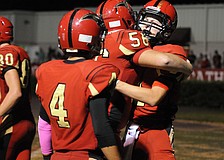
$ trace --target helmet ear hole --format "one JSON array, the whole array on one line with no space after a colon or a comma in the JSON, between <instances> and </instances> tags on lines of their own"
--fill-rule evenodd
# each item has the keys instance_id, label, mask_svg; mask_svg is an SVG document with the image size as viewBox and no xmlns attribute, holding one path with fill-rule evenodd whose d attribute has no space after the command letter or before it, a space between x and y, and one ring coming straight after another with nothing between
<instances>
[{"instance_id":1,"label":"helmet ear hole","mask_svg":"<svg viewBox=\"0 0 224 160\"><path fill-rule=\"evenodd\" d=\"M164 37L169 38L171 34L170 32L166 32L162 35L164 35Z\"/></svg>"},{"instance_id":2,"label":"helmet ear hole","mask_svg":"<svg viewBox=\"0 0 224 160\"><path fill-rule=\"evenodd\" d=\"M94 56L99 55L100 54L101 46L101 41L100 37L93 37L92 43L88 43L87 45L90 49L91 54Z\"/></svg>"}]
</instances>

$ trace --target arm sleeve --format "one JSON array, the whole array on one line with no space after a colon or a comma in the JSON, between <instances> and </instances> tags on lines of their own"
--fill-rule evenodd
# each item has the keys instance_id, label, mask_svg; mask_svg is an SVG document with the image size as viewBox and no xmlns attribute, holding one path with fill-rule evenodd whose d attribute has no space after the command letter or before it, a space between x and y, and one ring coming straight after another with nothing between
<instances>
[{"instance_id":1,"label":"arm sleeve","mask_svg":"<svg viewBox=\"0 0 224 160\"><path fill-rule=\"evenodd\" d=\"M52 149L51 129L51 126L48 121L45 120L41 117L45 117L43 115L41 116L39 116L38 125L39 142L40 142L41 151L43 155L47 155L52 154L53 150ZM43 108L42 106L41 108ZM46 120L46 117L45 118Z\"/></svg>"},{"instance_id":2,"label":"arm sleeve","mask_svg":"<svg viewBox=\"0 0 224 160\"><path fill-rule=\"evenodd\" d=\"M183 47L182 46L170 44L165 44L167 45L160 45L153 47L153 51L154 50L161 52L164 52L172 54L174 54L185 60L187 59L187 55Z\"/></svg>"},{"instance_id":3,"label":"arm sleeve","mask_svg":"<svg viewBox=\"0 0 224 160\"><path fill-rule=\"evenodd\" d=\"M42 117L40 118L49 123L50 123L49 117L48 116L45 110L41 104L39 116Z\"/></svg>"},{"instance_id":4,"label":"arm sleeve","mask_svg":"<svg viewBox=\"0 0 224 160\"><path fill-rule=\"evenodd\" d=\"M107 87L105 90L98 95L92 99L91 98L89 106L90 108L90 113L92 117L92 120L95 134L100 148L116 145L116 141L114 133L109 121L108 116L108 109L110 94L110 93Z\"/></svg>"},{"instance_id":5,"label":"arm sleeve","mask_svg":"<svg viewBox=\"0 0 224 160\"><path fill-rule=\"evenodd\" d=\"M133 64L139 65L138 61L139 59L139 58L143 52L149 50L153 50L149 47L145 48L135 53L131 61L132 61Z\"/></svg>"},{"instance_id":6,"label":"arm sleeve","mask_svg":"<svg viewBox=\"0 0 224 160\"><path fill-rule=\"evenodd\" d=\"M173 85L176 81L176 79L172 77L165 75L160 75L154 82L152 86L158 86L165 89L167 91L173 87Z\"/></svg>"}]
</instances>

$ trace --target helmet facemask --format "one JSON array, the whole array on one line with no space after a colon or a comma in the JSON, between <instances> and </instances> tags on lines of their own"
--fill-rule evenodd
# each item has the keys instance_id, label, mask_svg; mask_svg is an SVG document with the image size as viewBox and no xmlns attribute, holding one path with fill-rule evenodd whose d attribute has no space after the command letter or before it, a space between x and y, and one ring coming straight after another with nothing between
<instances>
[{"instance_id":1,"label":"helmet facemask","mask_svg":"<svg viewBox=\"0 0 224 160\"><path fill-rule=\"evenodd\" d=\"M172 33L175 29L177 24L177 20L176 19L173 23L170 19L169 16L161 12L153 7L147 7L149 8L144 8L140 10L137 22L137 29L142 31L142 32L149 40L152 46L156 45L157 44L166 42L170 37ZM147 30L142 27L143 25L150 26L151 26L151 28L150 30L149 26ZM157 34L152 34L151 31L153 29L158 31ZM155 21L151 20L152 22L148 21L151 19L155 19L153 20Z\"/></svg>"}]
</instances>

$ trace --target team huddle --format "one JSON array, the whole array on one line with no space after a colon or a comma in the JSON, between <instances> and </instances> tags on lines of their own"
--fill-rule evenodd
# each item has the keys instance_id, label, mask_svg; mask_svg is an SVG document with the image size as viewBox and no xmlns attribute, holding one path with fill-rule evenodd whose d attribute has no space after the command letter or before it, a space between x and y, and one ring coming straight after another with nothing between
<instances>
[{"instance_id":1,"label":"team huddle","mask_svg":"<svg viewBox=\"0 0 224 160\"><path fill-rule=\"evenodd\" d=\"M13 40L13 24L4 17L0 17L0 89L1 93L0 100L0 160L30 160L31 154L31 148L37 126L39 137L39 141L44 160L175 160L174 147L174 128L173 123L178 107L178 98L181 82L191 74L192 67L182 46L167 43L177 26L177 13L172 4L165 0L151 0L138 12L134 11L129 3L124 0L106 0L100 4L95 12L84 8L76 8L66 13L61 19L58 25L58 45L64 54L65 58L46 62L40 65L35 72L36 80L36 94L41 103L40 111L37 124L36 125L31 109L29 93L31 68L29 56L21 47L10 44Z\"/></svg>"}]
</instances>

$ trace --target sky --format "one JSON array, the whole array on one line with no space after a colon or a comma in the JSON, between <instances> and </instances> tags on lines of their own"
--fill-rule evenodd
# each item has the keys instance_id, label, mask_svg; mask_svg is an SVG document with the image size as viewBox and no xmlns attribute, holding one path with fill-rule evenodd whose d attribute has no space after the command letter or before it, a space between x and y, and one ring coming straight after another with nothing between
<instances>
[{"instance_id":1,"label":"sky","mask_svg":"<svg viewBox=\"0 0 224 160\"><path fill-rule=\"evenodd\" d=\"M5 0L3 4L2 2L0 6L0 11L7 10L19 10L38 11L49 11L66 10L70 10L74 8L81 7L96 7L104 0ZM223 0L167 0L171 3L175 5L176 4L191 4L202 3L200 4L209 3L207 4L216 3L224 3ZM128 2L132 5L144 5L149 0L128 0Z\"/></svg>"}]
</instances>

